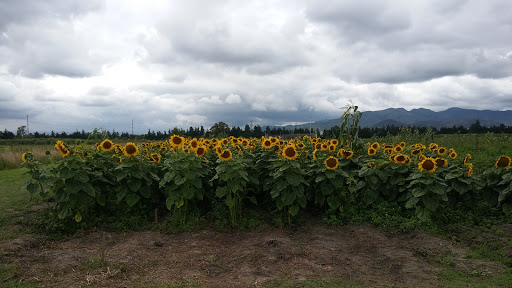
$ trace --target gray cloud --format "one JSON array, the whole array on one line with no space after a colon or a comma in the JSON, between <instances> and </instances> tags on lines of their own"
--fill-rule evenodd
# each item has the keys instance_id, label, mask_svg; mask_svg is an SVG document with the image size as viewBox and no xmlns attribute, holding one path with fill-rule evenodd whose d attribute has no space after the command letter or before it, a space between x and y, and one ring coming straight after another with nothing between
<instances>
[{"instance_id":1,"label":"gray cloud","mask_svg":"<svg viewBox=\"0 0 512 288\"><path fill-rule=\"evenodd\" d=\"M308 0L267 2L205 1L69 1L65 0L33 1L24 0L0 2L0 122L11 130L29 114L35 130L50 131L102 128L130 132L133 119L135 133L201 125L207 128L219 120L238 127L247 124L273 125L338 118L342 108L350 99L363 110L378 110L391 107L445 109L452 106L482 109L512 109L512 33L512 3L505 0L399 1L312 1Z\"/></svg>"}]
</instances>

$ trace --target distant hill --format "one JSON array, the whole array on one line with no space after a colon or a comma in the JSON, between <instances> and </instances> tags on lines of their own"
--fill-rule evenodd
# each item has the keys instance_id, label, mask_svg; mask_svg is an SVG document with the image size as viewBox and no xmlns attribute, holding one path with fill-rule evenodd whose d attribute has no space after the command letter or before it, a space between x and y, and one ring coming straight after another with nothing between
<instances>
[{"instance_id":1,"label":"distant hill","mask_svg":"<svg viewBox=\"0 0 512 288\"><path fill-rule=\"evenodd\" d=\"M453 107L444 111L436 112L425 108L413 109L409 111L403 108L393 108L377 111L367 111L363 113L360 124L361 127L384 127L388 125L401 126L414 126L419 127L428 126L432 126L437 128L458 126L462 126L467 128L478 120L482 126L490 127L494 125L498 127L501 123L507 126L512 126L512 110L501 111L466 109ZM341 125L341 119L319 120L311 124L312 128L322 130ZM298 128L309 128L309 124L291 125L285 127L289 129Z\"/></svg>"}]
</instances>

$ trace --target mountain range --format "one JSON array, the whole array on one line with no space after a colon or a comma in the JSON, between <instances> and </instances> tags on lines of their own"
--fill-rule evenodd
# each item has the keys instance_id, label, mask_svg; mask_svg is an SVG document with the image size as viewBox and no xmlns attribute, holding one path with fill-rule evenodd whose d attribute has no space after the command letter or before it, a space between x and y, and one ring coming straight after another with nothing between
<instances>
[{"instance_id":1,"label":"mountain range","mask_svg":"<svg viewBox=\"0 0 512 288\"><path fill-rule=\"evenodd\" d=\"M478 120L482 126L498 126L501 124L508 126L512 126L512 110L501 111L466 109L454 107L446 110L437 112L427 109L422 108L409 110L402 108L392 108L376 111L368 111L362 112L362 117L360 121L360 127L368 127L373 128L380 127L384 127L388 125L401 126L414 126L418 127L431 126L438 128L458 126L462 126L467 128ZM309 128L310 126L315 129L328 129L332 127L341 125L341 119L331 119L329 120L321 120L310 124L294 125L289 125L285 128Z\"/></svg>"}]
</instances>

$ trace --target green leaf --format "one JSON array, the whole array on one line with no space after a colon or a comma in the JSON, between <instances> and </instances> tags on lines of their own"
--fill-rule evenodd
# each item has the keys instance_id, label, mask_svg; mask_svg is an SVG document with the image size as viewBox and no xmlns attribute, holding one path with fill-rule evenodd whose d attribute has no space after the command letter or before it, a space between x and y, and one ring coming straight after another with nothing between
<instances>
[{"instance_id":1,"label":"green leaf","mask_svg":"<svg viewBox=\"0 0 512 288\"><path fill-rule=\"evenodd\" d=\"M418 218L423 221L425 221L429 220L430 216L429 211L420 206L417 206L416 209L415 213Z\"/></svg>"},{"instance_id":2,"label":"green leaf","mask_svg":"<svg viewBox=\"0 0 512 288\"><path fill-rule=\"evenodd\" d=\"M82 191L83 189L89 196L94 197L95 197L96 191L93 186L89 183L84 183L82 187Z\"/></svg>"},{"instance_id":3,"label":"green leaf","mask_svg":"<svg viewBox=\"0 0 512 288\"><path fill-rule=\"evenodd\" d=\"M426 195L428 191L425 187L419 186L415 186L411 191L411 192L413 196L418 198L424 196L422 195Z\"/></svg>"},{"instance_id":4,"label":"green leaf","mask_svg":"<svg viewBox=\"0 0 512 288\"><path fill-rule=\"evenodd\" d=\"M377 199L379 194L377 190L370 189L366 188L368 189L363 190L361 195L362 197L363 202L368 205L372 203Z\"/></svg>"},{"instance_id":5,"label":"green leaf","mask_svg":"<svg viewBox=\"0 0 512 288\"><path fill-rule=\"evenodd\" d=\"M331 209L336 209L340 206L341 202L339 198L338 197L330 196L327 198L327 202Z\"/></svg>"},{"instance_id":6,"label":"green leaf","mask_svg":"<svg viewBox=\"0 0 512 288\"><path fill-rule=\"evenodd\" d=\"M253 194L252 198L251 196L249 200L251 200L249 201L256 205L258 204L257 199Z\"/></svg>"},{"instance_id":7,"label":"green leaf","mask_svg":"<svg viewBox=\"0 0 512 288\"><path fill-rule=\"evenodd\" d=\"M437 197L431 197L427 195L427 196L422 197L421 199L423 203L427 209L433 212L436 211L439 205L439 201L438 201Z\"/></svg>"},{"instance_id":8,"label":"green leaf","mask_svg":"<svg viewBox=\"0 0 512 288\"><path fill-rule=\"evenodd\" d=\"M216 192L216 196L219 198L221 198L225 196L227 192L227 187L225 186L221 186L223 187L217 187Z\"/></svg>"},{"instance_id":9,"label":"green leaf","mask_svg":"<svg viewBox=\"0 0 512 288\"><path fill-rule=\"evenodd\" d=\"M133 207L140 199L140 198L141 197L134 193L129 193L131 194L126 195L126 203L127 203L129 207Z\"/></svg>"},{"instance_id":10,"label":"green leaf","mask_svg":"<svg viewBox=\"0 0 512 288\"><path fill-rule=\"evenodd\" d=\"M230 208L233 208L235 205L235 199L230 196L232 195L228 194L228 196L227 196L225 201L226 205Z\"/></svg>"},{"instance_id":11,"label":"green leaf","mask_svg":"<svg viewBox=\"0 0 512 288\"><path fill-rule=\"evenodd\" d=\"M405 204L405 208L409 209L415 207L418 202L419 202L420 198L414 197L412 197L408 199Z\"/></svg>"},{"instance_id":12,"label":"green leaf","mask_svg":"<svg viewBox=\"0 0 512 288\"><path fill-rule=\"evenodd\" d=\"M143 197L148 199L149 198L151 197L151 193L152 191L150 187L148 186L143 186L139 191Z\"/></svg>"},{"instance_id":13,"label":"green leaf","mask_svg":"<svg viewBox=\"0 0 512 288\"><path fill-rule=\"evenodd\" d=\"M296 216L299 210L299 206L297 205L293 205L291 206L290 206L289 210L289 214L292 216Z\"/></svg>"},{"instance_id":14,"label":"green leaf","mask_svg":"<svg viewBox=\"0 0 512 288\"><path fill-rule=\"evenodd\" d=\"M106 202L106 198L104 194L100 194L96 195L96 202L101 206L105 206Z\"/></svg>"},{"instance_id":15,"label":"green leaf","mask_svg":"<svg viewBox=\"0 0 512 288\"><path fill-rule=\"evenodd\" d=\"M186 186L185 188L184 186L182 193L183 193L183 197L188 200L193 199L194 195L194 189L192 187L188 186Z\"/></svg>"},{"instance_id":16,"label":"green leaf","mask_svg":"<svg viewBox=\"0 0 512 288\"><path fill-rule=\"evenodd\" d=\"M291 173L293 174L288 174L286 175L286 179L289 184L293 186L297 186L301 184L302 180L302 176L295 174Z\"/></svg>"},{"instance_id":17,"label":"green leaf","mask_svg":"<svg viewBox=\"0 0 512 288\"><path fill-rule=\"evenodd\" d=\"M295 200L296 199L296 195L293 193L291 193L287 191L281 194L281 199L283 203L284 206L288 206L292 204Z\"/></svg>"},{"instance_id":18,"label":"green leaf","mask_svg":"<svg viewBox=\"0 0 512 288\"><path fill-rule=\"evenodd\" d=\"M142 184L140 179L133 178L133 179L128 180L127 184L130 189L131 190L135 192L139 190Z\"/></svg>"},{"instance_id":19,"label":"green leaf","mask_svg":"<svg viewBox=\"0 0 512 288\"><path fill-rule=\"evenodd\" d=\"M77 193L81 189L82 185L83 184L75 181L66 181L66 190L71 194Z\"/></svg>"},{"instance_id":20,"label":"green leaf","mask_svg":"<svg viewBox=\"0 0 512 288\"><path fill-rule=\"evenodd\" d=\"M64 180L71 178L75 175L75 172L70 169L66 167L62 169L61 168L59 175L60 178Z\"/></svg>"}]
</instances>

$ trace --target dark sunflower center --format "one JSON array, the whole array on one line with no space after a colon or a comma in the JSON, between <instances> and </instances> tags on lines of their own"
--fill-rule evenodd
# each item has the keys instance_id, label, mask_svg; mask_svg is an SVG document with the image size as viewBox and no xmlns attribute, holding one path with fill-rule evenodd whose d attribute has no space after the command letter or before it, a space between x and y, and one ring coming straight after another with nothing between
<instances>
[{"instance_id":1,"label":"dark sunflower center","mask_svg":"<svg viewBox=\"0 0 512 288\"><path fill-rule=\"evenodd\" d=\"M296 153L296 151L291 147L289 147L285 149L285 155L288 157L294 157Z\"/></svg>"},{"instance_id":2,"label":"dark sunflower center","mask_svg":"<svg viewBox=\"0 0 512 288\"><path fill-rule=\"evenodd\" d=\"M182 142L181 138L177 137L174 137L173 139L173 143L177 145L181 144Z\"/></svg>"},{"instance_id":3,"label":"dark sunflower center","mask_svg":"<svg viewBox=\"0 0 512 288\"><path fill-rule=\"evenodd\" d=\"M230 151L226 150L227 151L224 151L221 155L222 158L229 158L230 156Z\"/></svg>"},{"instance_id":4,"label":"dark sunflower center","mask_svg":"<svg viewBox=\"0 0 512 288\"><path fill-rule=\"evenodd\" d=\"M137 151L136 150L135 146L131 145L128 145L126 148L126 152L129 154L133 154Z\"/></svg>"},{"instance_id":5,"label":"dark sunflower center","mask_svg":"<svg viewBox=\"0 0 512 288\"><path fill-rule=\"evenodd\" d=\"M425 160L422 165L423 168L428 171L433 170L435 167L435 165L433 161L429 160Z\"/></svg>"},{"instance_id":6,"label":"dark sunflower center","mask_svg":"<svg viewBox=\"0 0 512 288\"><path fill-rule=\"evenodd\" d=\"M336 158L330 158L326 160L326 165L327 167L332 168L336 167L337 163L337 162Z\"/></svg>"},{"instance_id":7,"label":"dark sunflower center","mask_svg":"<svg viewBox=\"0 0 512 288\"><path fill-rule=\"evenodd\" d=\"M500 157L497 164L498 167L505 167L509 166L510 162L510 160L508 158L504 157Z\"/></svg>"},{"instance_id":8,"label":"dark sunflower center","mask_svg":"<svg viewBox=\"0 0 512 288\"><path fill-rule=\"evenodd\" d=\"M103 147L105 149L110 149L112 146L113 145L109 142L104 142Z\"/></svg>"},{"instance_id":9,"label":"dark sunflower center","mask_svg":"<svg viewBox=\"0 0 512 288\"><path fill-rule=\"evenodd\" d=\"M395 157L395 160L398 162L405 162L405 157L403 155L399 155Z\"/></svg>"}]
</instances>

